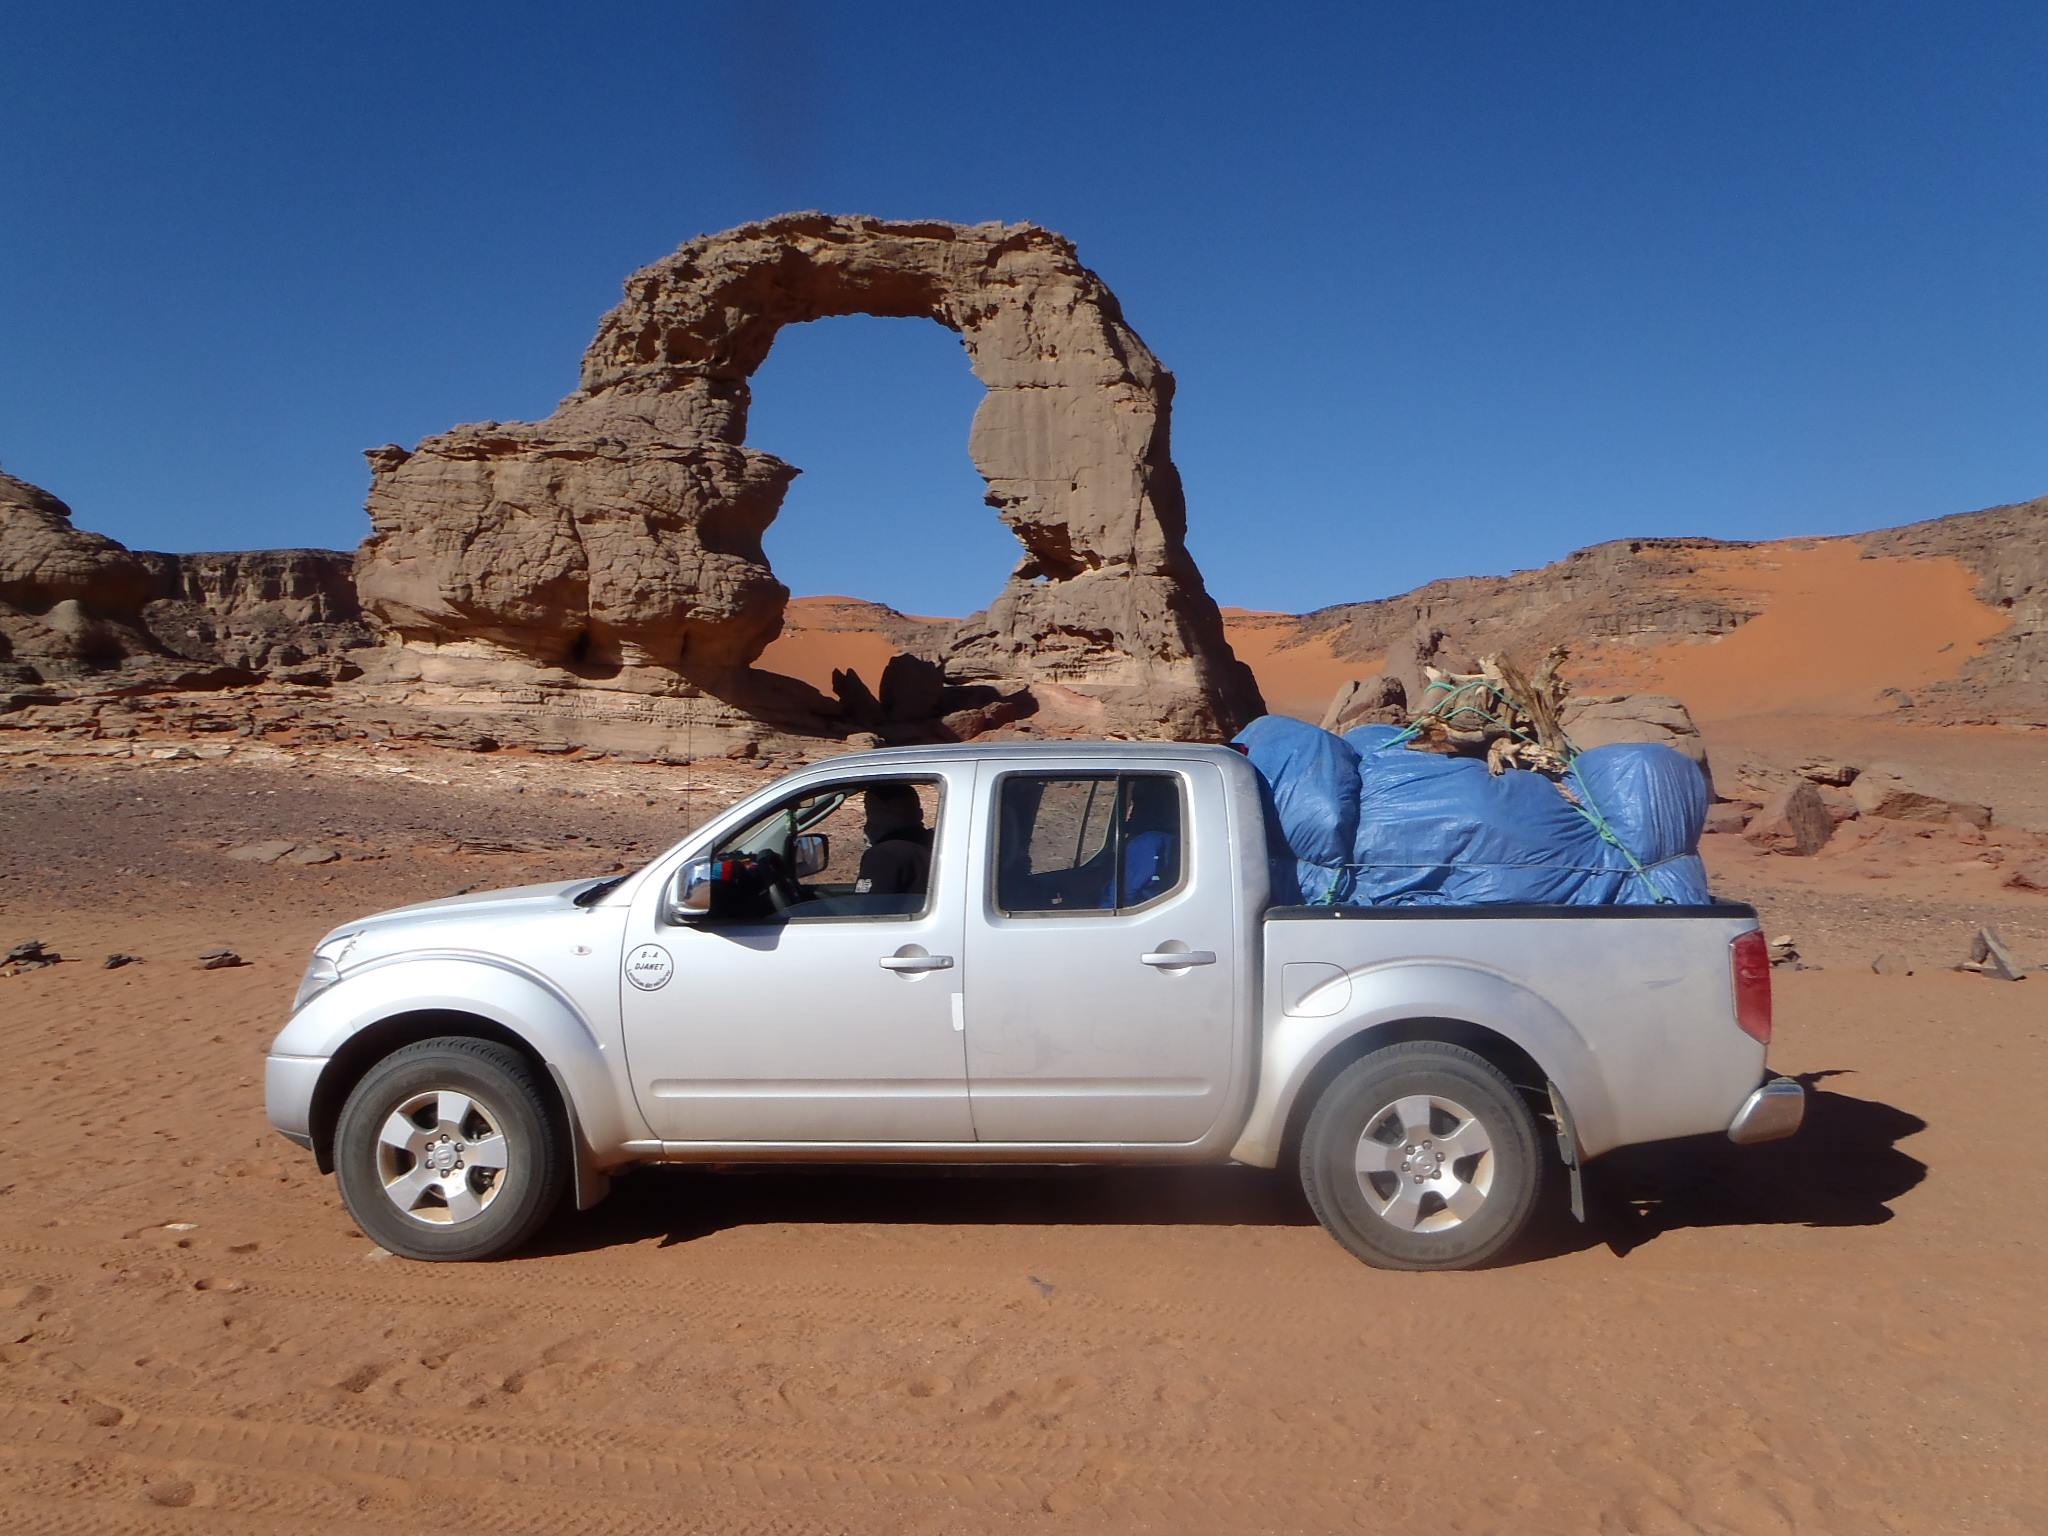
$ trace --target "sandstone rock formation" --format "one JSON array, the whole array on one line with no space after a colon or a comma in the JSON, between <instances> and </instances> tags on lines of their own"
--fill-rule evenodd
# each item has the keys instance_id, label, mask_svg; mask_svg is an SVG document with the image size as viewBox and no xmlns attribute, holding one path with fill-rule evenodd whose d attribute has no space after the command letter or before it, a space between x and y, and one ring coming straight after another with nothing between
<instances>
[{"instance_id":1,"label":"sandstone rock formation","mask_svg":"<svg viewBox=\"0 0 2048 1536\"><path fill-rule=\"evenodd\" d=\"M320 550L280 550L211 554L132 552L108 537L75 529L69 507L48 491L0 473L0 661L15 684L111 682L127 687L189 687L253 681L264 675L324 682L355 673L345 654L372 643L356 599L348 553Z\"/></svg>"},{"instance_id":2,"label":"sandstone rock formation","mask_svg":"<svg viewBox=\"0 0 2048 1536\"><path fill-rule=\"evenodd\" d=\"M390 632L389 667L454 699L468 685L524 686L535 703L573 693L579 710L737 729L752 715L801 729L846 727L834 701L751 666L777 634L788 593L766 563L760 539L797 469L745 440L751 377L783 325L854 313L933 320L960 333L973 372L988 387L968 443L993 505L1024 546L1021 559L990 608L959 625L934 658L944 684L934 710L976 708L1021 691L1074 726L1106 734L1224 736L1261 708L1255 683L1229 651L1221 621L1185 548L1183 491L1167 450L1173 380L1124 321L1114 297L1060 236L1032 225L963 225L794 214L699 239L633 276L584 357L581 386L544 422L464 426L405 448L372 452L371 532L356 571L364 604Z\"/></svg>"},{"instance_id":3,"label":"sandstone rock formation","mask_svg":"<svg viewBox=\"0 0 2048 1536\"><path fill-rule=\"evenodd\" d=\"M141 626L141 610L153 592L153 575L114 540L73 528L70 508L50 492L0 472L0 663L12 663L21 680L30 682L107 668L155 649Z\"/></svg>"},{"instance_id":4,"label":"sandstone rock formation","mask_svg":"<svg viewBox=\"0 0 2048 1536\"><path fill-rule=\"evenodd\" d=\"M180 656L302 682L330 681L360 674L351 655L375 643L358 601L349 552L314 549L270 549L252 551L175 554L141 551L134 556L153 576L152 597L143 610L143 623L161 645Z\"/></svg>"}]
</instances>

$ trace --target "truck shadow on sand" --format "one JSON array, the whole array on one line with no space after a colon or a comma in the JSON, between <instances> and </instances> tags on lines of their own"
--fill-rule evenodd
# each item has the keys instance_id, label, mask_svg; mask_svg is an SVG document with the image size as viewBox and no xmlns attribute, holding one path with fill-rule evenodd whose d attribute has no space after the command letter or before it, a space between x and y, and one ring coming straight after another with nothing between
<instances>
[{"instance_id":1,"label":"truck shadow on sand","mask_svg":"<svg viewBox=\"0 0 2048 1536\"><path fill-rule=\"evenodd\" d=\"M1898 1145L1927 1127L1924 1119L1893 1106L1820 1087L1823 1080L1852 1074L1840 1070L1798 1075L1808 1094L1807 1116L1799 1133L1786 1141L1739 1147L1720 1136L1703 1136L1621 1149L1591 1164L1586 1171L1587 1222L1582 1226L1569 1218L1545 1220L1519 1255L1524 1260L1602 1245L1623 1256L1667 1231L1693 1227L1757 1225L1876 1226L1893 1218L1892 1202L1916 1188L1928 1168Z\"/></svg>"},{"instance_id":2,"label":"truck shadow on sand","mask_svg":"<svg viewBox=\"0 0 2048 1536\"><path fill-rule=\"evenodd\" d=\"M1293 1179L1282 1173L1235 1167L970 1168L827 1166L763 1168L731 1172L681 1167L640 1170L619 1178L609 1199L588 1212L563 1214L526 1253L532 1257L657 1240L665 1247L739 1227L784 1224L1087 1226L1313 1226L1314 1218ZM1549 1207L1503 1263L1524 1263L1604 1245L1620 1256L1677 1228L1731 1225L1857 1226L1889 1221L1892 1202L1922 1181L1927 1168L1896 1145L1925 1127L1924 1120L1892 1106L1816 1087L1827 1072L1805 1075L1810 1104L1802 1132L1788 1141L1744 1149L1712 1136L1621 1150L1587 1169L1588 1221L1582 1226L1563 1211L1563 1177L1552 1179Z\"/></svg>"}]
</instances>

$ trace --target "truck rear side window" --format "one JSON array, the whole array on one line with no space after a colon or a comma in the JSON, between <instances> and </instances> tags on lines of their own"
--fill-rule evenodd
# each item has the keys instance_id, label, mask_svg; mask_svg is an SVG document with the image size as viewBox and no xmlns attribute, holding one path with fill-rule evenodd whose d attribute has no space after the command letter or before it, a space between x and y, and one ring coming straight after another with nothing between
<instances>
[{"instance_id":1,"label":"truck rear side window","mask_svg":"<svg viewBox=\"0 0 2048 1536\"><path fill-rule=\"evenodd\" d=\"M997 909L1011 915L1088 912L1114 913L1142 908L1178 889L1182 878L1186 844L1183 799L1178 778L1169 774L1020 774L1008 774L999 782L995 890Z\"/></svg>"}]
</instances>

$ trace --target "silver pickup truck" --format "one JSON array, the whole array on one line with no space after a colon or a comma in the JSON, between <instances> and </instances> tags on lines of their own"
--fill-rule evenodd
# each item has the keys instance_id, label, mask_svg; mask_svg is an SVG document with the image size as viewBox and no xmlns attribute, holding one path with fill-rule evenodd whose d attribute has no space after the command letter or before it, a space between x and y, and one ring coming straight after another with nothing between
<instances>
[{"instance_id":1,"label":"silver pickup truck","mask_svg":"<svg viewBox=\"0 0 2048 1536\"><path fill-rule=\"evenodd\" d=\"M344 924L319 943L266 1067L271 1123L334 1172L351 1216L381 1246L417 1260L489 1258L529 1239L567 1192L587 1208L626 1165L675 1162L1224 1163L1295 1167L1316 1213L1335 1239L1369 1263L1417 1270L1471 1266L1507 1248L1531 1216L1549 1163L1569 1170L1622 1145L1713 1132L1751 1143L1792 1134L1805 1109L1799 1084L1764 1074L1771 1027L1768 958L1752 909L1741 907L1271 907L1261 788L1246 758L1219 745L1003 744L865 752L798 769L717 817L635 873L433 901Z\"/></svg>"}]
</instances>

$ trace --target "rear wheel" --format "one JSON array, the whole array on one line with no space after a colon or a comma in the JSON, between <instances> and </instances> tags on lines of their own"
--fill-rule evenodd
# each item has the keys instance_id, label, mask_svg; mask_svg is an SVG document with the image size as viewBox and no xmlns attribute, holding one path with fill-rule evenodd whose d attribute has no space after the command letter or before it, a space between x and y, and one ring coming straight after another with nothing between
<instances>
[{"instance_id":1,"label":"rear wheel","mask_svg":"<svg viewBox=\"0 0 2048 1536\"><path fill-rule=\"evenodd\" d=\"M1504 1250L1522 1232L1538 1202L1543 1164L1535 1119L1516 1089L1498 1069L1468 1049L1425 1040L1386 1047L1356 1061L1333 1080L1317 1102L1303 1135L1299 1168L1306 1197L1325 1228L1354 1255L1378 1267L1418 1270L1465 1268L1482 1263Z\"/></svg>"},{"instance_id":2,"label":"rear wheel","mask_svg":"<svg viewBox=\"0 0 2048 1536\"><path fill-rule=\"evenodd\" d=\"M349 1096L336 1126L335 1163L343 1201L365 1234L391 1252L423 1261L494 1258L528 1240L559 1203L569 1172L564 1141L529 1066L518 1053L499 1043L460 1037L427 1040L397 1051L373 1067Z\"/></svg>"}]
</instances>

